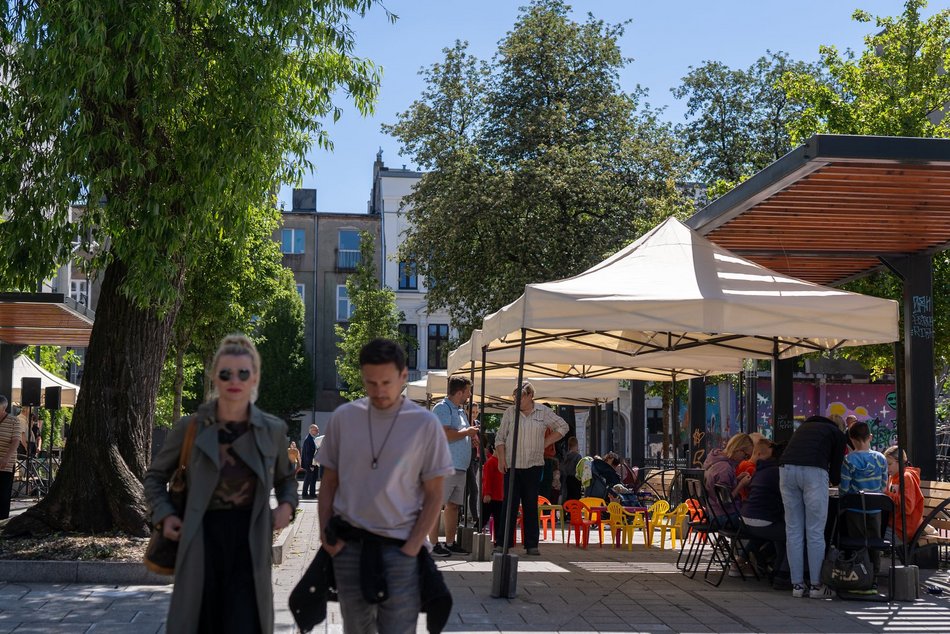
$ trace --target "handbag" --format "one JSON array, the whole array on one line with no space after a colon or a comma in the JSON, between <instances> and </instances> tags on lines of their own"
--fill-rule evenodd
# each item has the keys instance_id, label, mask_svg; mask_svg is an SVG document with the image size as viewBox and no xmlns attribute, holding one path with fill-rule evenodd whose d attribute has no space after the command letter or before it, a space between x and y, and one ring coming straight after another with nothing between
<instances>
[{"instance_id":1,"label":"handbag","mask_svg":"<svg viewBox=\"0 0 950 634\"><path fill-rule=\"evenodd\" d=\"M827 548L825 558L822 563L820 574L821 582L827 586L839 591L850 591L865 590L873 587L874 575L869 554L867 536L865 532L865 546L850 552L841 550L833 546ZM832 530L832 536L837 532L837 524L841 511L835 516L835 523ZM866 511L863 492L861 494L862 510Z\"/></svg>"},{"instance_id":2,"label":"handbag","mask_svg":"<svg viewBox=\"0 0 950 634\"><path fill-rule=\"evenodd\" d=\"M161 523L153 527L143 560L145 565L150 571L163 575L173 575L175 571L175 565L178 549L179 541L165 538ZM175 515L183 519L187 494L186 470L196 435L198 426L197 416L193 416L190 422L182 444L179 459L179 465L169 480L168 489L170 500L175 510Z\"/></svg>"}]
</instances>

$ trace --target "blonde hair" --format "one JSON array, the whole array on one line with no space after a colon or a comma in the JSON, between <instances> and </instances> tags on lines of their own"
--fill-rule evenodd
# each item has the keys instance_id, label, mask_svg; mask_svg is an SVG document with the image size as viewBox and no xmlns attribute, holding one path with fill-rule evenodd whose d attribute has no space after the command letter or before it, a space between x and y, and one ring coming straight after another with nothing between
<instances>
[{"instance_id":1,"label":"blonde hair","mask_svg":"<svg viewBox=\"0 0 950 634\"><path fill-rule=\"evenodd\" d=\"M242 333L234 333L223 337L213 358L210 369L213 376L222 356L250 356L253 371L260 379L261 367L260 356L252 340ZM258 386L256 385L252 388L250 402L255 402L258 395ZM217 390L212 380L212 387L209 399L218 398Z\"/></svg>"},{"instance_id":2,"label":"blonde hair","mask_svg":"<svg viewBox=\"0 0 950 634\"><path fill-rule=\"evenodd\" d=\"M829 418L835 423L842 432L845 432L847 429L847 425L845 421L840 414L832 414Z\"/></svg>"},{"instance_id":3,"label":"blonde hair","mask_svg":"<svg viewBox=\"0 0 950 634\"><path fill-rule=\"evenodd\" d=\"M516 397L520 390L523 393L529 394L534 397L535 391L534 387L531 383L527 381L523 381L520 387L516 387L512 392L512 396Z\"/></svg>"},{"instance_id":4,"label":"blonde hair","mask_svg":"<svg viewBox=\"0 0 950 634\"><path fill-rule=\"evenodd\" d=\"M898 451L898 447L895 445L887 448L883 453L884 456L892 458L896 461L899 460L897 456ZM906 465L907 462L907 456L905 451L901 451L901 457Z\"/></svg>"},{"instance_id":5,"label":"blonde hair","mask_svg":"<svg viewBox=\"0 0 950 634\"><path fill-rule=\"evenodd\" d=\"M724 452L729 459L733 459L736 452L740 450L745 450L747 454L751 455L754 445L751 437L745 433L739 433L730 438L725 447Z\"/></svg>"}]
</instances>

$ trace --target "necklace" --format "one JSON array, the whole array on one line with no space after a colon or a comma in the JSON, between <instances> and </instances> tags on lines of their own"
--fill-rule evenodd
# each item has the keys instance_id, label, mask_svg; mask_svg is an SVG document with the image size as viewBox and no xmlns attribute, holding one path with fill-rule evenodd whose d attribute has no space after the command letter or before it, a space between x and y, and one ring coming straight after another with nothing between
<instances>
[{"instance_id":1,"label":"necklace","mask_svg":"<svg viewBox=\"0 0 950 634\"><path fill-rule=\"evenodd\" d=\"M378 453L375 450L373 438L371 415L372 405L367 402L367 416L371 454L372 459L371 468L374 470L378 469L378 461L385 447L398 419L402 409L402 402L390 425L386 435Z\"/></svg>"}]
</instances>

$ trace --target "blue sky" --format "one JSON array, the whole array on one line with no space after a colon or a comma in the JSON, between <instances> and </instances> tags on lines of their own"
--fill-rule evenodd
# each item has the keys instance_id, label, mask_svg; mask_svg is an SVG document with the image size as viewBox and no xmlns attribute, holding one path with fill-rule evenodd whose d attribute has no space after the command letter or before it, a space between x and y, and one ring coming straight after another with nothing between
<instances>
[{"instance_id":1,"label":"blue sky","mask_svg":"<svg viewBox=\"0 0 950 634\"><path fill-rule=\"evenodd\" d=\"M706 60L717 60L735 68L746 68L767 51L785 51L798 60L815 61L821 44L863 51L863 37L874 31L874 25L854 22L850 16L857 7L876 15L899 15L903 8L903 0L797 0L793 2L772 0L589 0L570 2L575 20L583 21L588 12L610 24L632 19L619 43L624 56L634 58L621 75L622 88L630 91L637 83L649 90L648 101L655 106L666 106L665 118L676 123L683 121L684 103L673 98L670 91L692 67L701 65ZM374 156L381 147L385 164L391 167L414 167L410 159L399 156L397 142L380 131L380 123L391 123L420 95L423 85L417 71L442 59L442 49L461 39L469 42L471 53L483 59L492 58L498 43L513 26L523 0L481 0L477 2L452 0L384 0L384 5L400 18L392 25L378 7L352 24L357 36L357 55L369 58L384 68L379 99L373 116L364 118L347 102L341 121L326 124L335 146L333 153L315 151L311 156L316 172L305 177L302 186L317 188L317 208L321 211L364 212L369 197ZM948 6L947 0L931 0L925 16ZM290 208L290 188L284 187L279 198ZM345 97L337 94L336 100L342 103Z\"/></svg>"}]
</instances>

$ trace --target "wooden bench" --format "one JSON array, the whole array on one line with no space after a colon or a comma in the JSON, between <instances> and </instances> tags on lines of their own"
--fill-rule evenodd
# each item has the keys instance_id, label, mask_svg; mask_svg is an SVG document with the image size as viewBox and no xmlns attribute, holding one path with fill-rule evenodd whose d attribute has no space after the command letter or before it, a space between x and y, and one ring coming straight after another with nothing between
<instances>
[{"instance_id":1,"label":"wooden bench","mask_svg":"<svg viewBox=\"0 0 950 634\"><path fill-rule=\"evenodd\" d=\"M908 552L910 562L917 562L921 567L934 568L939 561L939 550L941 546L950 547L950 482L932 481L921 481L921 488L924 498L924 507L921 525L913 535ZM928 525L933 530L928 534Z\"/></svg>"}]
</instances>

